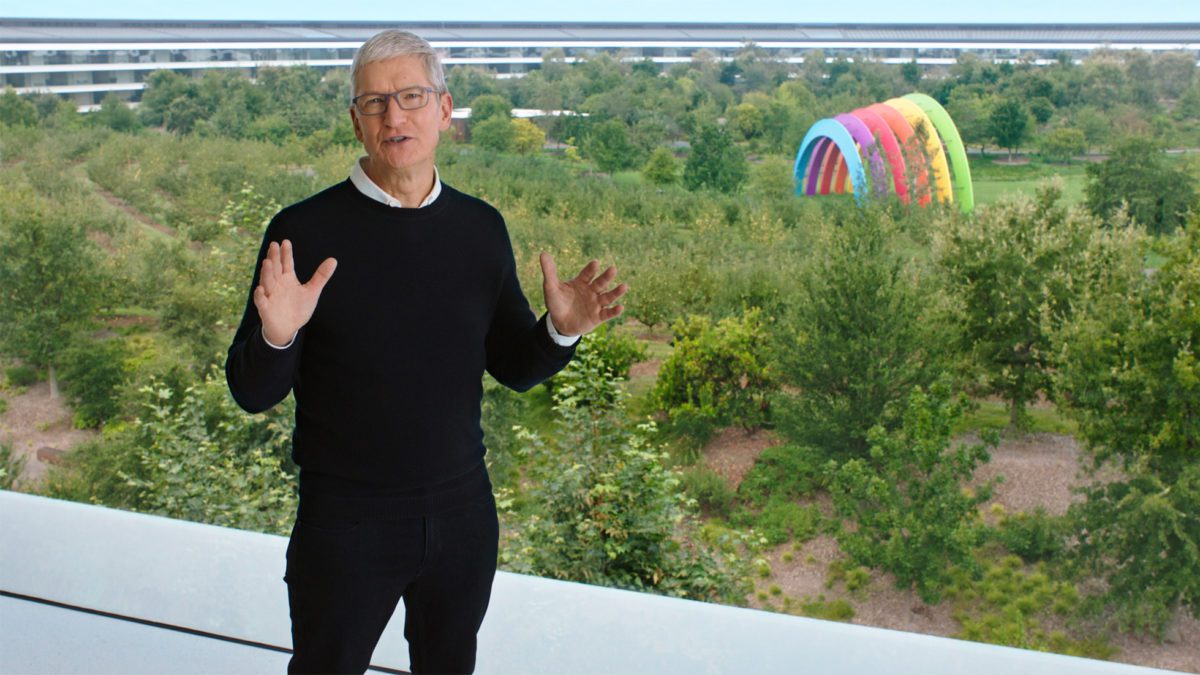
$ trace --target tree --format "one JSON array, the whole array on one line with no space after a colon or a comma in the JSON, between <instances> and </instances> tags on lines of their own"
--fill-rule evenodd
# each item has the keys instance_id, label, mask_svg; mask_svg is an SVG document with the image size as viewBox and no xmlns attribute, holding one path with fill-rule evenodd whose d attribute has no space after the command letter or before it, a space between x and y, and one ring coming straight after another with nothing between
<instances>
[{"instance_id":1,"label":"tree","mask_svg":"<svg viewBox=\"0 0 1200 675\"><path fill-rule=\"evenodd\" d=\"M600 170L609 173L635 166L637 162L637 151L630 141L627 126L619 120L610 119L593 128L582 145L586 155L595 162Z\"/></svg>"},{"instance_id":2,"label":"tree","mask_svg":"<svg viewBox=\"0 0 1200 675\"><path fill-rule=\"evenodd\" d=\"M1013 98L1007 98L1000 101L993 109L990 118L990 128L992 137L1000 147L1008 148L1009 157L1011 161L1013 152L1025 140L1029 127L1029 113L1019 99Z\"/></svg>"},{"instance_id":3,"label":"tree","mask_svg":"<svg viewBox=\"0 0 1200 675\"><path fill-rule=\"evenodd\" d=\"M94 121L98 124L120 132L132 132L142 127L135 112L117 97L115 93L110 92L103 98L100 110L92 114Z\"/></svg>"},{"instance_id":4,"label":"tree","mask_svg":"<svg viewBox=\"0 0 1200 675\"><path fill-rule=\"evenodd\" d=\"M901 65L900 71L901 79L909 86L915 88L920 84L921 78L921 72L920 67L914 59Z\"/></svg>"},{"instance_id":5,"label":"tree","mask_svg":"<svg viewBox=\"0 0 1200 675\"><path fill-rule=\"evenodd\" d=\"M664 147L654 149L642 170L643 178L655 185L666 185L677 184L680 180L679 164L670 150Z\"/></svg>"},{"instance_id":6,"label":"tree","mask_svg":"<svg viewBox=\"0 0 1200 675\"><path fill-rule=\"evenodd\" d=\"M0 124L11 126L36 126L38 119L38 112L34 104L17 94L14 88L8 85L0 96Z\"/></svg>"},{"instance_id":7,"label":"tree","mask_svg":"<svg viewBox=\"0 0 1200 675\"><path fill-rule=\"evenodd\" d=\"M1095 107L1086 106L1075 110L1071 125L1083 131L1088 150L1107 146L1112 129L1111 123L1106 115Z\"/></svg>"},{"instance_id":8,"label":"tree","mask_svg":"<svg viewBox=\"0 0 1200 675\"><path fill-rule=\"evenodd\" d=\"M946 108L959 132L964 144L968 146L979 146L981 155L992 137L990 123L992 111L992 97L985 97L971 87L961 86L955 88L951 94Z\"/></svg>"},{"instance_id":9,"label":"tree","mask_svg":"<svg viewBox=\"0 0 1200 675\"><path fill-rule=\"evenodd\" d=\"M1103 578L1104 590L1092 600L1095 608L1112 610L1122 625L1160 633L1175 613L1189 609L1194 617L1200 607L1200 416L1200 315L1195 308L1200 295L1200 218L1194 215L1189 227L1158 243L1167 259L1154 274L1141 275L1138 251L1129 256L1130 282L1117 293L1096 293L1088 298L1087 309L1061 330L1058 387L1079 425L1079 433L1097 466L1112 462L1124 470L1117 480L1097 482L1085 490L1086 501L1072 506L1070 512L1077 524L1077 546L1071 557L1078 569Z\"/></svg>"},{"instance_id":10,"label":"tree","mask_svg":"<svg viewBox=\"0 0 1200 675\"><path fill-rule=\"evenodd\" d=\"M1182 167L1174 167L1170 165L1164 152L1152 142L1142 139L1133 138L1121 142L1106 161L1086 167L1087 183L1085 190L1087 207L1099 218L1108 219L1122 205L1133 219L1155 234L1164 234L1172 232L1186 221L1188 210L1200 208L1200 195L1197 191L1195 179Z\"/></svg>"},{"instance_id":11,"label":"tree","mask_svg":"<svg viewBox=\"0 0 1200 675\"><path fill-rule=\"evenodd\" d=\"M1078 129L1067 127L1059 127L1041 137L1039 141L1040 152L1046 159L1069 162L1073 156L1083 153L1086 148L1086 140L1083 132Z\"/></svg>"},{"instance_id":12,"label":"tree","mask_svg":"<svg viewBox=\"0 0 1200 675\"><path fill-rule=\"evenodd\" d=\"M18 193L9 195L8 208L0 212L0 298L4 308L0 315L0 343L6 353L17 356L33 366L48 368L52 396L58 397L57 359L81 324L90 318L101 301L96 271L98 263L94 248L82 223L56 220L35 203L31 195Z\"/></svg>"},{"instance_id":13,"label":"tree","mask_svg":"<svg viewBox=\"0 0 1200 675\"><path fill-rule=\"evenodd\" d=\"M540 153L545 145L546 139L545 133L529 119L522 118L512 120L513 136L512 148L517 154L528 155Z\"/></svg>"},{"instance_id":14,"label":"tree","mask_svg":"<svg viewBox=\"0 0 1200 675\"><path fill-rule=\"evenodd\" d=\"M511 118L512 102L502 96L497 94L486 94L475 97L470 103L472 127L494 117Z\"/></svg>"},{"instance_id":15,"label":"tree","mask_svg":"<svg viewBox=\"0 0 1200 675\"><path fill-rule=\"evenodd\" d=\"M734 143L730 136L723 128L711 125L703 125L693 137L691 143L691 149L684 168L683 179L684 186L691 191L706 188L726 193L735 193L748 178L748 166L744 154Z\"/></svg>"},{"instance_id":16,"label":"tree","mask_svg":"<svg viewBox=\"0 0 1200 675\"><path fill-rule=\"evenodd\" d=\"M515 130L511 120L505 115L495 115L480 122L473 124L471 131L471 142L478 147L498 152L507 152L512 149L516 138Z\"/></svg>"},{"instance_id":17,"label":"tree","mask_svg":"<svg viewBox=\"0 0 1200 675\"><path fill-rule=\"evenodd\" d=\"M935 255L951 295L958 299L956 324L962 328L962 350L972 355L980 370L986 391L1000 395L1009 405L1011 428L1026 429L1030 421L1024 407L1041 393L1052 396L1053 354L1050 332L1068 318L1083 288L1100 272L1093 269L1106 259L1088 248L1103 243L1097 222L1086 213L1060 206L1061 188L1053 184L1040 187L1035 201L1021 196L978 210L975 220L949 219L935 241Z\"/></svg>"},{"instance_id":18,"label":"tree","mask_svg":"<svg viewBox=\"0 0 1200 675\"><path fill-rule=\"evenodd\" d=\"M915 587L926 602L938 601L952 565L974 568L973 550L979 538L977 506L990 498L990 484L968 491L963 488L978 466L989 459L987 446L996 444L994 436L977 445L951 444L952 428L961 417L967 404L965 399L953 400L948 384L940 382L927 392L915 387L904 404L901 427L889 433L878 425L869 432L869 457L852 459L839 466L830 461L831 486L829 491L837 514L856 523L855 529L843 528L838 535L839 544L857 564L882 568L893 573L900 588Z\"/></svg>"},{"instance_id":19,"label":"tree","mask_svg":"<svg viewBox=\"0 0 1200 675\"><path fill-rule=\"evenodd\" d=\"M800 270L800 290L776 332L776 361L780 379L796 393L780 397L776 423L791 439L837 458L864 457L868 449L867 431L878 424L891 431L900 420L886 413L887 404L904 398L914 386L928 387L947 364L942 362L951 343L951 325L937 321L938 297L926 274L891 249L896 227L883 212L853 208L837 214L836 222L826 233L811 267Z\"/></svg>"}]
</instances>

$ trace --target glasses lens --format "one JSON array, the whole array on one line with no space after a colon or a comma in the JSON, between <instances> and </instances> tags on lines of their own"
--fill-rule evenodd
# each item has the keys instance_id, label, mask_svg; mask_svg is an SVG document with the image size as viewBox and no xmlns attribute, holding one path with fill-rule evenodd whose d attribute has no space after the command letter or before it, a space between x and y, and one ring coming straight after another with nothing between
<instances>
[{"instance_id":1,"label":"glasses lens","mask_svg":"<svg viewBox=\"0 0 1200 675\"><path fill-rule=\"evenodd\" d=\"M422 107L426 104L428 96L428 91L422 87L414 87L397 92L397 98L402 109L414 109Z\"/></svg>"},{"instance_id":2,"label":"glasses lens","mask_svg":"<svg viewBox=\"0 0 1200 675\"><path fill-rule=\"evenodd\" d=\"M381 114L386 111L388 97L384 94L367 93L361 96L356 100L356 105L360 113L367 115L374 115Z\"/></svg>"}]
</instances>

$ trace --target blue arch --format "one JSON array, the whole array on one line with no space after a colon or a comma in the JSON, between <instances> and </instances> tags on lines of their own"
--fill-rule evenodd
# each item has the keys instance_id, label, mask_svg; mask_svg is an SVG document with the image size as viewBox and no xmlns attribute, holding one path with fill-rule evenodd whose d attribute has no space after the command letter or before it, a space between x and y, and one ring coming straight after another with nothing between
<instances>
[{"instance_id":1,"label":"blue arch","mask_svg":"<svg viewBox=\"0 0 1200 675\"><path fill-rule=\"evenodd\" d=\"M822 137L830 139L839 149L847 167L856 201L861 205L867 196L866 173L858 149L849 131L839 121L827 118L818 121L810 127L800 146L793 171L797 186L796 193L802 195L805 170L810 162L814 144Z\"/></svg>"}]
</instances>

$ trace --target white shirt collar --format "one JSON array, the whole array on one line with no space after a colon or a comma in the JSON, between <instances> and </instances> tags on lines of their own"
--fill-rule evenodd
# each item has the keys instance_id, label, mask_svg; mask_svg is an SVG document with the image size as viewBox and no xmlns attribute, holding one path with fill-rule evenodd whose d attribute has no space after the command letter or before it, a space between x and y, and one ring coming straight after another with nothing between
<instances>
[{"instance_id":1,"label":"white shirt collar","mask_svg":"<svg viewBox=\"0 0 1200 675\"><path fill-rule=\"evenodd\" d=\"M350 180L361 193L370 198L391 207L403 208L402 203L374 183L366 173L363 164L369 158L365 155L355 162L350 175ZM441 193L441 183L438 169L434 165L434 179L433 186L430 192L417 208L425 207L433 203Z\"/></svg>"}]
</instances>

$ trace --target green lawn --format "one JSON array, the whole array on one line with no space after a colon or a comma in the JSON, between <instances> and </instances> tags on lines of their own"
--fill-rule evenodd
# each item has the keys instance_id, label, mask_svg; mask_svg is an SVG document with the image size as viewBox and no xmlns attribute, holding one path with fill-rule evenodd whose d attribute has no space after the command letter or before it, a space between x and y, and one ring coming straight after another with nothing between
<instances>
[{"instance_id":1,"label":"green lawn","mask_svg":"<svg viewBox=\"0 0 1200 675\"><path fill-rule=\"evenodd\" d=\"M1038 185L1054 176L1060 176L1064 182L1063 202L1070 205L1082 203L1085 198L1084 190L1086 182L1084 163L1076 162L1069 165L1047 164L1035 160L1023 165L996 164L992 158L972 157L970 161L976 204L987 204L995 202L1003 196L1018 193L1033 195Z\"/></svg>"}]
</instances>

